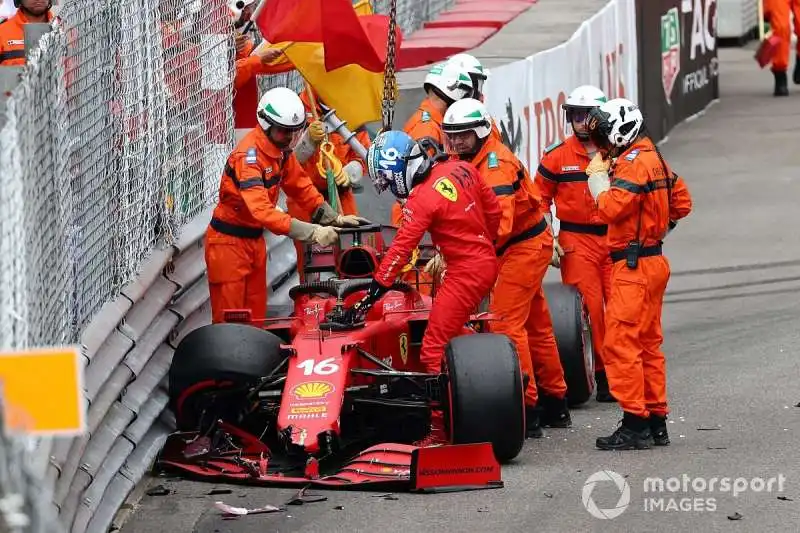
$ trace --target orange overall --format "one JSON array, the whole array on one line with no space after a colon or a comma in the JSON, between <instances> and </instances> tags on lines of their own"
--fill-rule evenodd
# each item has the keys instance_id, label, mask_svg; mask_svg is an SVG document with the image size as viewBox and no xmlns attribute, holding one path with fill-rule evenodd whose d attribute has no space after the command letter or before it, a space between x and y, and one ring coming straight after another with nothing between
<instances>
[{"instance_id":1,"label":"orange overall","mask_svg":"<svg viewBox=\"0 0 800 533\"><path fill-rule=\"evenodd\" d=\"M275 207L281 189L310 213L325 202L293 155L282 153L268 138L260 127L252 130L241 140L229 157L220 182L219 202L213 213L204 243L213 322L222 322L225 309L251 309L253 318L266 318L267 292L267 250L263 233L265 229L277 235L288 235L292 218Z\"/></svg>"},{"instance_id":2,"label":"orange overall","mask_svg":"<svg viewBox=\"0 0 800 533\"><path fill-rule=\"evenodd\" d=\"M28 19L20 8L14 16L0 22L0 66L21 66L26 64L24 37L24 25L28 23ZM47 16L48 22L52 21L53 17L52 13L48 11Z\"/></svg>"},{"instance_id":3,"label":"orange overall","mask_svg":"<svg viewBox=\"0 0 800 533\"><path fill-rule=\"evenodd\" d=\"M596 204L589 191L585 171L590 159L581 141L574 136L569 136L564 142L546 150L538 168L535 180L542 197L542 204L548 211L554 201L556 206L556 214L560 222L559 244L564 251L560 266L562 282L576 287L582 295L588 310L592 331L595 371L603 372L602 348L605 334L604 307L610 296L610 283L612 266L606 241L607 225L601 220Z\"/></svg>"},{"instance_id":4,"label":"orange overall","mask_svg":"<svg viewBox=\"0 0 800 533\"><path fill-rule=\"evenodd\" d=\"M353 149L344 140L337 132L328 136L329 140L333 145L334 154L344 166L354 161L361 163L364 175L366 175L366 167ZM321 176L317 167L320 156L318 149L302 166L314 185L328 202L327 179ZM358 215L358 210L355 195L350 187L344 188L339 186L338 191L343 215ZM304 221L310 221L311 213L300 208L299 203L287 197L287 211L291 217ZM304 282L304 253L305 247L303 243L295 241L295 247L297 255L297 269L300 280ZM305 106L309 123L314 119L307 93L304 89L299 95ZM356 134L357 139L368 149L370 145L370 139L367 131L363 129ZM322 110L317 105L317 113L319 117L325 116ZM320 98L315 93L315 99Z\"/></svg>"},{"instance_id":5,"label":"orange overall","mask_svg":"<svg viewBox=\"0 0 800 533\"><path fill-rule=\"evenodd\" d=\"M241 129L257 125L257 107L259 95L256 77L260 75L284 73L295 69L294 65L284 56L270 64L263 64L259 56L251 54L254 48L254 43L250 40L241 51L236 53L233 106L235 113L235 128Z\"/></svg>"},{"instance_id":6,"label":"orange overall","mask_svg":"<svg viewBox=\"0 0 800 533\"><path fill-rule=\"evenodd\" d=\"M800 0L764 0L765 17L769 22L773 34L781 40L772 63L772 71L777 72L787 72L790 57L792 30L790 23L793 14L794 20L793 27L795 36L799 39L796 45L796 54L800 58Z\"/></svg>"},{"instance_id":7,"label":"orange overall","mask_svg":"<svg viewBox=\"0 0 800 533\"><path fill-rule=\"evenodd\" d=\"M665 358L661 348L663 337L661 322L663 299L670 273L669 263L661 253L661 244L670 224L688 215L692 207L691 197L683 180L662 164L653 143L644 137L619 156L610 172L611 188L597 197L600 216L608 225L608 242L613 263L610 296L606 310L606 334L603 354L610 391L625 412L645 418L652 414L665 417L669 412L667 403ZM641 250L636 268L629 268L625 258L625 250L630 242L638 240Z\"/></svg>"},{"instance_id":8,"label":"orange overall","mask_svg":"<svg viewBox=\"0 0 800 533\"><path fill-rule=\"evenodd\" d=\"M536 407L539 398L536 379L546 395L563 400L567 390L550 316L542 287L542 282L552 255L553 239L543 215L538 192L526 169L514 154L495 136L489 136L472 162L498 198L502 212L496 243L496 252L499 262L499 274L491 294L490 312L502 318L490 324L491 331L507 335L514 343L517 349L522 373L529 376L525 400L530 407Z\"/></svg>"}]
</instances>

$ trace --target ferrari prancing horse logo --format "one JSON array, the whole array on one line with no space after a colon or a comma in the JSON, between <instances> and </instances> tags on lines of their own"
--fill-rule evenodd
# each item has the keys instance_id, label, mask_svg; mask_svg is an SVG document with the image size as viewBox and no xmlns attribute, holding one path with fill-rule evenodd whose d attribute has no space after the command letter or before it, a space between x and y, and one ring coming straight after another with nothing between
<instances>
[{"instance_id":1,"label":"ferrari prancing horse logo","mask_svg":"<svg viewBox=\"0 0 800 533\"><path fill-rule=\"evenodd\" d=\"M434 187L440 194L448 200L452 202L456 202L458 197L457 191L453 183L447 178L441 178L435 183Z\"/></svg>"},{"instance_id":2,"label":"ferrari prancing horse logo","mask_svg":"<svg viewBox=\"0 0 800 533\"><path fill-rule=\"evenodd\" d=\"M406 333L402 333L399 337L400 356L404 366L407 362L408 356L408 336Z\"/></svg>"}]
</instances>

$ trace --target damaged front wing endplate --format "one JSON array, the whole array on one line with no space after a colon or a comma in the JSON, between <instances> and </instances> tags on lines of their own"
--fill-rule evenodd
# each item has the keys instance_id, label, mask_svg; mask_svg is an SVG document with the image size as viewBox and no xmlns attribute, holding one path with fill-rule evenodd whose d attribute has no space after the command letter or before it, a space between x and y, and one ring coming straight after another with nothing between
<instances>
[{"instance_id":1,"label":"damaged front wing endplate","mask_svg":"<svg viewBox=\"0 0 800 533\"><path fill-rule=\"evenodd\" d=\"M320 475L320 463L314 458L308 459L303 469L282 467L270 459L269 451L265 445L253 437L248 440L240 429L237 436L244 446L232 451L214 450L208 439L198 438L196 433L175 433L169 436L157 463L164 470L176 471L190 478L217 483L234 483L265 486L309 486L326 489L437 492L502 488L501 470L489 443L450 445L421 448L406 444L389 443L372 446L339 464L329 475Z\"/></svg>"}]
</instances>

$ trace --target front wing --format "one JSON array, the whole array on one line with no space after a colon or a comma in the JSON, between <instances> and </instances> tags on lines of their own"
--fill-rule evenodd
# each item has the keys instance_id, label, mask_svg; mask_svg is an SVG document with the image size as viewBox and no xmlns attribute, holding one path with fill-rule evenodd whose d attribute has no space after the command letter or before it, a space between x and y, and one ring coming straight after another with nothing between
<instances>
[{"instance_id":1,"label":"front wing","mask_svg":"<svg viewBox=\"0 0 800 533\"><path fill-rule=\"evenodd\" d=\"M304 468L284 468L272 459L266 446L240 430L236 430L240 446L228 452L210 445L210 439L199 439L197 433L175 433L169 436L157 464L164 470L177 472L189 478L218 483L233 483L263 486L309 486L326 489L437 492L499 488L503 487L500 467L489 443L450 445L421 448L415 446L395 443L378 444L342 461L327 475L320 475L320 463L314 458L307 460Z\"/></svg>"}]
</instances>

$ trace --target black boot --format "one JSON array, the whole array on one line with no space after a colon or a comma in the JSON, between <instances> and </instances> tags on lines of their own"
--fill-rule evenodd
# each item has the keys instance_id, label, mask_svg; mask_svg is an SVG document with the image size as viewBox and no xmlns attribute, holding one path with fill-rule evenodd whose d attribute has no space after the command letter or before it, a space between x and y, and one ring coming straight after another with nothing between
<instances>
[{"instance_id":1,"label":"black boot","mask_svg":"<svg viewBox=\"0 0 800 533\"><path fill-rule=\"evenodd\" d=\"M555 428L568 428L572 426L571 416L569 411L566 397L560 399L546 395L540 395L538 404L541 408L541 417L540 415L541 426Z\"/></svg>"},{"instance_id":2,"label":"black boot","mask_svg":"<svg viewBox=\"0 0 800 533\"><path fill-rule=\"evenodd\" d=\"M799 54L796 58L796 60L795 67L793 73L793 80L794 84L799 85L800 85L800 56Z\"/></svg>"},{"instance_id":3,"label":"black boot","mask_svg":"<svg viewBox=\"0 0 800 533\"><path fill-rule=\"evenodd\" d=\"M605 371L595 372L596 390L596 401L603 403L611 403L616 401L610 392L606 374Z\"/></svg>"},{"instance_id":4,"label":"black boot","mask_svg":"<svg viewBox=\"0 0 800 533\"><path fill-rule=\"evenodd\" d=\"M655 446L666 446L670 444L669 436L667 430L667 416L659 416L651 413L649 420L650 429L654 442Z\"/></svg>"},{"instance_id":5,"label":"black boot","mask_svg":"<svg viewBox=\"0 0 800 533\"><path fill-rule=\"evenodd\" d=\"M774 96L789 96L788 87L787 74L784 70L783 72L773 72L775 81Z\"/></svg>"},{"instance_id":6,"label":"black boot","mask_svg":"<svg viewBox=\"0 0 800 533\"><path fill-rule=\"evenodd\" d=\"M653 440L650 429L648 419L637 416L624 411L622 422L619 428L611 435L607 437L600 437L596 439L596 447L602 450L617 450L615 451L638 449L650 449L653 444Z\"/></svg>"},{"instance_id":7,"label":"black boot","mask_svg":"<svg viewBox=\"0 0 800 533\"><path fill-rule=\"evenodd\" d=\"M537 407L526 406L525 412L526 420L526 438L541 438L545 436L540 424L540 407L536 406Z\"/></svg>"}]
</instances>

